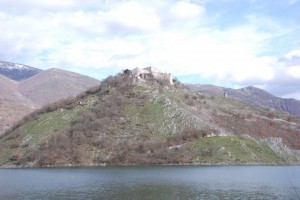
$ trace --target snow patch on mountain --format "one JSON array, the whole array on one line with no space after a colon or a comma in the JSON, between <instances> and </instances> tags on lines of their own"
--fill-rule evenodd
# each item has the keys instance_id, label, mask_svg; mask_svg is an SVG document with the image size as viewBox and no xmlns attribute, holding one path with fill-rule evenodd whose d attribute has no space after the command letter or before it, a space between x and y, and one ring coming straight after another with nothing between
<instances>
[{"instance_id":1,"label":"snow patch on mountain","mask_svg":"<svg viewBox=\"0 0 300 200\"><path fill-rule=\"evenodd\" d=\"M0 63L0 67L3 68L10 70L17 70L15 69L20 70L27 70L30 68L26 66L21 64L11 63L1 61Z\"/></svg>"},{"instance_id":2,"label":"snow patch on mountain","mask_svg":"<svg viewBox=\"0 0 300 200\"><path fill-rule=\"evenodd\" d=\"M5 76L13 80L18 81L24 80L37 74L43 70L25 65L21 64L13 63L4 61L0 61L0 74Z\"/></svg>"}]
</instances>

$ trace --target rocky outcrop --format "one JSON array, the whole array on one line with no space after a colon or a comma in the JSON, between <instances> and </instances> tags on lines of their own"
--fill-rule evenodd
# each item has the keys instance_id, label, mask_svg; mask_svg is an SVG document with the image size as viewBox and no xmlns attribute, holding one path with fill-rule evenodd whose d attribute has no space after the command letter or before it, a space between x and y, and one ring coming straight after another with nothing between
<instances>
[{"instance_id":1,"label":"rocky outcrop","mask_svg":"<svg viewBox=\"0 0 300 200\"><path fill-rule=\"evenodd\" d=\"M297 151L294 151L288 148L283 142L281 138L277 137L268 137L270 138L266 138L265 141L268 145L278 156L283 158L285 159L287 163L294 163L298 161L299 163L299 158L297 154Z\"/></svg>"}]
</instances>

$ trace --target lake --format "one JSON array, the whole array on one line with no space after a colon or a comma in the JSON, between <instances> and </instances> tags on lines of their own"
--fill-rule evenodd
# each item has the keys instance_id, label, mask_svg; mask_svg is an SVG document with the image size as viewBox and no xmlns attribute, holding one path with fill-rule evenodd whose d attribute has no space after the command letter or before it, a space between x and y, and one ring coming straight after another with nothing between
<instances>
[{"instance_id":1,"label":"lake","mask_svg":"<svg viewBox=\"0 0 300 200\"><path fill-rule=\"evenodd\" d=\"M298 199L296 191L300 194L300 166L212 166L208 167L196 166L146 166L144 167L110 167L88 168L43 168L21 169L0 169L0 199L106 199L199 199L294 199Z\"/></svg>"}]
</instances>

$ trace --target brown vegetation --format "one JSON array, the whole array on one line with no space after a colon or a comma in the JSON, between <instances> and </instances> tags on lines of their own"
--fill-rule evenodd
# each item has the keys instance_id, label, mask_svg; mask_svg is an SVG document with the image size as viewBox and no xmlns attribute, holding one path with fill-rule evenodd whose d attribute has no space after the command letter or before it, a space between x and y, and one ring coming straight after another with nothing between
<instances>
[{"instance_id":1,"label":"brown vegetation","mask_svg":"<svg viewBox=\"0 0 300 200\"><path fill-rule=\"evenodd\" d=\"M96 94L101 99L101 103L95 104L92 109L82 112L80 115L65 132L57 132L43 143L39 149L30 151L23 159L27 160L33 160L35 156L40 166L55 165L59 165L61 161L77 164L83 164L91 158L85 156L84 151L85 153L88 143L101 152L112 152L108 157L100 154L94 158L92 162L99 164L107 163L112 165L121 163L128 164L180 163L184 162L191 157L191 152L183 147L181 153L177 152L178 148L169 149L169 146L177 144L183 144L206 135L205 131L200 131L189 129L181 135L175 136L166 140L149 139L146 135L141 134L139 138L127 138L114 131L117 129L109 124L119 124L119 119L123 117L122 111L123 107L129 103L134 103L143 106L148 97L144 93L132 90L134 86L133 81L128 72L114 77L109 77L103 81L100 87L94 88L79 95L73 100L69 99L57 102L43 108L28 116L18 125L15 128L41 114L47 112L51 112L61 107L69 109L75 106L77 102L89 95ZM167 82L153 80L147 80L156 84L160 88L167 86Z\"/></svg>"}]
</instances>

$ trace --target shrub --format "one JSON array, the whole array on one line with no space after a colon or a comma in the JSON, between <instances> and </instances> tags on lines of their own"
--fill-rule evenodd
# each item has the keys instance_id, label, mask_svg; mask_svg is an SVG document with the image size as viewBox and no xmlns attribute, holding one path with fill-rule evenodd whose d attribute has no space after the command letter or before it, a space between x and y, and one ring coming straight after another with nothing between
<instances>
[{"instance_id":1,"label":"shrub","mask_svg":"<svg viewBox=\"0 0 300 200\"><path fill-rule=\"evenodd\" d=\"M13 142L10 146L10 148L18 148L19 146L19 141L17 141Z\"/></svg>"},{"instance_id":2,"label":"shrub","mask_svg":"<svg viewBox=\"0 0 300 200\"><path fill-rule=\"evenodd\" d=\"M16 153L14 154L10 157L10 161L19 161L21 157L19 153Z\"/></svg>"},{"instance_id":3,"label":"shrub","mask_svg":"<svg viewBox=\"0 0 300 200\"><path fill-rule=\"evenodd\" d=\"M275 113L269 112L268 111L267 116L268 118L273 119L275 117L274 114Z\"/></svg>"}]
</instances>

